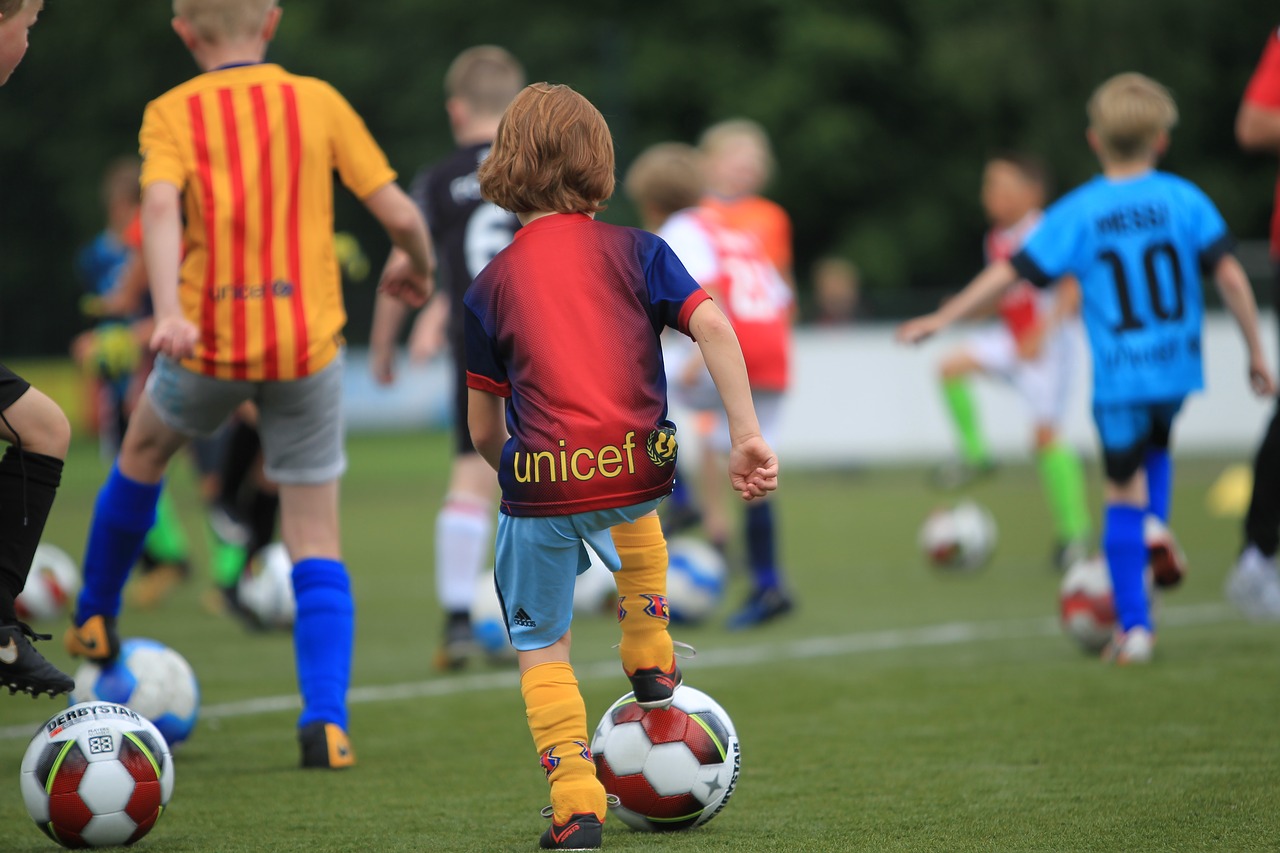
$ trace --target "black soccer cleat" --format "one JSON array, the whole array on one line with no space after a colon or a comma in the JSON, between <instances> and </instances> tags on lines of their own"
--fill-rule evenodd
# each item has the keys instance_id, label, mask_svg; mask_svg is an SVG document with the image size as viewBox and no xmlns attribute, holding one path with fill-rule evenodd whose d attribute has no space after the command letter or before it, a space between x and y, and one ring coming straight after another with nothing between
<instances>
[{"instance_id":1,"label":"black soccer cleat","mask_svg":"<svg viewBox=\"0 0 1280 853\"><path fill-rule=\"evenodd\" d=\"M792 599L780 589L771 587L756 590L743 605L726 623L729 630L743 630L759 626L790 613L795 605Z\"/></svg>"},{"instance_id":2,"label":"black soccer cleat","mask_svg":"<svg viewBox=\"0 0 1280 853\"><path fill-rule=\"evenodd\" d=\"M682 684L682 672L673 660L671 669L665 671L658 667L639 669L628 675L637 705L646 710L665 708L671 705L675 690Z\"/></svg>"},{"instance_id":3,"label":"black soccer cleat","mask_svg":"<svg viewBox=\"0 0 1280 853\"><path fill-rule=\"evenodd\" d=\"M71 692L75 685L73 679L50 664L33 646L30 639L51 640L51 635L36 634L26 623L15 622L0 626L0 685L8 687L11 694L21 691L29 694L34 698L43 694L54 696Z\"/></svg>"},{"instance_id":4,"label":"black soccer cleat","mask_svg":"<svg viewBox=\"0 0 1280 853\"><path fill-rule=\"evenodd\" d=\"M540 841L540 848L567 851L599 850L602 845L602 824L599 818L593 813L575 814L563 825L554 823L544 831Z\"/></svg>"},{"instance_id":5,"label":"black soccer cleat","mask_svg":"<svg viewBox=\"0 0 1280 853\"><path fill-rule=\"evenodd\" d=\"M75 619L64 637L64 644L69 654L75 657L81 657L99 664L105 664L114 661L119 654L121 645L116 625L116 618L102 615L94 615L84 620L82 624L76 625Z\"/></svg>"},{"instance_id":6,"label":"black soccer cleat","mask_svg":"<svg viewBox=\"0 0 1280 853\"><path fill-rule=\"evenodd\" d=\"M477 649L470 614L464 612L448 613L441 645L437 651L434 662L436 669L442 671L456 671L465 667Z\"/></svg>"},{"instance_id":7,"label":"black soccer cleat","mask_svg":"<svg viewBox=\"0 0 1280 853\"><path fill-rule=\"evenodd\" d=\"M301 767L308 769L344 769L353 766L356 762L355 754L345 731L336 723L314 722L300 728L298 734L301 750Z\"/></svg>"}]
</instances>

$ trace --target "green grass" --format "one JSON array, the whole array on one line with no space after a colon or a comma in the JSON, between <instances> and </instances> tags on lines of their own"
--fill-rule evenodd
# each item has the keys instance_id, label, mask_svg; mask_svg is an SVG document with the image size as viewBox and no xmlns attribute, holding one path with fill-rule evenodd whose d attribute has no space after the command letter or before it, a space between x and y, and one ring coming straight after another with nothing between
<instances>
[{"instance_id":1,"label":"green grass","mask_svg":"<svg viewBox=\"0 0 1280 853\"><path fill-rule=\"evenodd\" d=\"M1179 468L1174 521L1193 565L1187 587L1168 597L1157 663L1146 669L1114 670L1087 659L1040 621L1054 613L1057 576L1048 570L1047 515L1031 468L1012 466L974 492L1001 524L1000 551L986 571L970 576L940 576L922 566L915 544L916 526L936 502L918 469L786 473L779 499L785 557L801 606L794 618L754 633L731 635L715 625L676 633L706 653L687 665L687 681L716 697L733 716L743 745L743 774L733 801L713 823L691 833L650 837L610 821L604 842L609 850L727 851L964 850L1274 850L1280 847L1280 631L1241 622L1214 605L1237 542L1238 522L1208 517L1202 497L1223 463L1191 460ZM547 791L528 735L514 673L478 668L499 678L496 686L463 674L457 693L353 705L351 726L361 764L342 774L299 772L291 711L204 719L176 757L177 788L170 809L141 848L170 851L527 851L535 848ZM356 686L447 681L429 668L440 623L433 602L430 538L449 456L443 436L355 438L344 493L344 533L359 603ZM292 658L287 635L252 636L200 607L206 573L158 611L125 613L125 633L155 636L178 648L196 668L207 705L293 692ZM575 653L592 719L627 688L620 673L605 676L617 625L602 616L575 623ZM47 538L78 554L102 468L88 446L76 447ZM27 819L16 784L25 739L0 740L0 765L9 768L0 814L5 851L43 851L53 847ZM36 724L55 711L55 703L7 697L0 701L0 726ZM988 633L948 644L926 644L931 635L902 631L947 623L981 623ZM801 641L873 633L890 642L834 649ZM174 477L180 504L196 531L197 503L188 472ZM724 655L747 646L775 662L733 667ZM790 655L795 648L833 652L821 657ZM70 665L58 647L46 644L55 662Z\"/></svg>"}]
</instances>

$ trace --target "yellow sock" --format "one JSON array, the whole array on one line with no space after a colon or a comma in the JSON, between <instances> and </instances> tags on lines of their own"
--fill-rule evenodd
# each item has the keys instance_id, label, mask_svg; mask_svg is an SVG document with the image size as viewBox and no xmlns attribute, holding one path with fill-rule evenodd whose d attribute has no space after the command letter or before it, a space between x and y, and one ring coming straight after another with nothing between
<instances>
[{"instance_id":1,"label":"yellow sock","mask_svg":"<svg viewBox=\"0 0 1280 853\"><path fill-rule=\"evenodd\" d=\"M606 812L606 795L590 755L586 711L571 665L566 662L552 662L531 667L521 676L521 688L525 703L529 727L551 788L551 803L556 824L564 824L575 814L593 813L603 822Z\"/></svg>"},{"instance_id":2,"label":"yellow sock","mask_svg":"<svg viewBox=\"0 0 1280 853\"><path fill-rule=\"evenodd\" d=\"M612 538L621 559L621 570L614 574L619 596L618 614L622 635L620 651L624 669L629 675L637 670L657 666L667 671L674 663L673 644L668 631L669 614L666 596L667 586L668 552L659 521L656 517L644 517L631 524L623 524L612 528Z\"/></svg>"}]
</instances>

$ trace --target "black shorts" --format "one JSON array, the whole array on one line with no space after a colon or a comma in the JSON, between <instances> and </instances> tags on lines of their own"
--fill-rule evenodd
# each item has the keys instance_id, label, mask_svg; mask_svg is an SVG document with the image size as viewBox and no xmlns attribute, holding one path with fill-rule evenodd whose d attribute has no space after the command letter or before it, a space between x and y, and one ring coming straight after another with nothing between
<instances>
[{"instance_id":1,"label":"black shorts","mask_svg":"<svg viewBox=\"0 0 1280 853\"><path fill-rule=\"evenodd\" d=\"M6 410L12 405L31 387L29 383L0 363L0 411Z\"/></svg>"}]
</instances>

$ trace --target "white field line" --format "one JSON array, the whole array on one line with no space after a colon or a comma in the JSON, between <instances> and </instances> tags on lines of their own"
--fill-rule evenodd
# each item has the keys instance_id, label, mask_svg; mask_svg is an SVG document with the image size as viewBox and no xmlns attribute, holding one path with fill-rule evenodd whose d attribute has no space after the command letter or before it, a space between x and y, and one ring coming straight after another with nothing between
<instances>
[{"instance_id":1,"label":"white field line","mask_svg":"<svg viewBox=\"0 0 1280 853\"><path fill-rule=\"evenodd\" d=\"M952 646L989 641L1025 639L1059 635L1061 629L1056 618L1044 617L993 622L952 623L914 628L897 629L714 649L698 653L695 658L681 665L689 671L920 648ZM514 670L444 678L406 683L352 688L347 695L350 705L444 696L518 687ZM296 693L202 706L200 716L206 720L299 710L301 704ZM1236 618L1232 609L1222 604L1206 604L1164 609L1160 615L1161 625L1180 626L1221 623ZM610 661L576 667L575 673L579 681L619 677L618 663ZM29 739L37 724L0 727L0 740Z\"/></svg>"}]
</instances>

